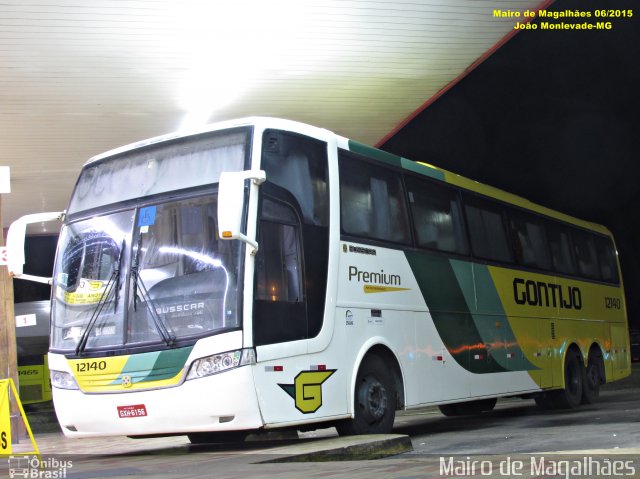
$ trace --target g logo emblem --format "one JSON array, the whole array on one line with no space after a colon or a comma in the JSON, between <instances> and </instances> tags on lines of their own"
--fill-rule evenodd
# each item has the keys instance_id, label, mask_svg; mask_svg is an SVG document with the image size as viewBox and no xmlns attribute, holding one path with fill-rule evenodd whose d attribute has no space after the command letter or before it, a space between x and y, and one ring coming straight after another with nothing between
<instances>
[{"instance_id":1,"label":"g logo emblem","mask_svg":"<svg viewBox=\"0 0 640 479\"><path fill-rule=\"evenodd\" d=\"M122 378L121 383L124 388L130 388L132 385L132 381L131 376L127 375L123 375Z\"/></svg>"},{"instance_id":2,"label":"g logo emblem","mask_svg":"<svg viewBox=\"0 0 640 479\"><path fill-rule=\"evenodd\" d=\"M322 405L322 385L330 376L336 372L336 368L331 370L315 371L301 371L295 378L294 384L278 384L282 389L294 399L296 408L301 412L305 414L316 412Z\"/></svg>"}]
</instances>

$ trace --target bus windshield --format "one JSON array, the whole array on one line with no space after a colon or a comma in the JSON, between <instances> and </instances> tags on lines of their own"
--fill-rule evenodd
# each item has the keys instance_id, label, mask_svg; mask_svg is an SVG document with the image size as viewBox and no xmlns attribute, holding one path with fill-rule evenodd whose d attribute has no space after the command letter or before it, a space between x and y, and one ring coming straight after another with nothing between
<instances>
[{"instance_id":1,"label":"bus windshield","mask_svg":"<svg viewBox=\"0 0 640 479\"><path fill-rule=\"evenodd\" d=\"M55 267L51 346L53 350L116 349L141 347L152 344L170 346L239 327L237 284L240 270L240 242L221 241L217 236L216 220L217 200L213 193L179 200L173 200L75 222L63 228Z\"/></svg>"},{"instance_id":2,"label":"bus windshield","mask_svg":"<svg viewBox=\"0 0 640 479\"><path fill-rule=\"evenodd\" d=\"M241 127L211 132L187 139L179 138L147 144L88 163L82 170L67 211L68 223L62 228L54 270L51 336L51 349L78 354L91 350L117 352L188 345L198 338L240 327L238 279L241 268L241 247L239 243L221 241L217 235L217 194L215 187L222 171L244 171L249 163L252 127Z\"/></svg>"}]
</instances>

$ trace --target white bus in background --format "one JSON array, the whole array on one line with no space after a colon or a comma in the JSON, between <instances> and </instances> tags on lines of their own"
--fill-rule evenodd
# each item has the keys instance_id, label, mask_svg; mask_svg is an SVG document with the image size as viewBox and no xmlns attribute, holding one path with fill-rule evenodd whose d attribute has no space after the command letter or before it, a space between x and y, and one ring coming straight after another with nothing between
<instances>
[{"instance_id":1,"label":"white bus in background","mask_svg":"<svg viewBox=\"0 0 640 479\"><path fill-rule=\"evenodd\" d=\"M13 282L14 296L14 312L16 320L16 338L17 366L20 400L23 405L47 402L52 400L49 370L47 364L47 355L49 347L50 306L51 290L49 285L38 284L28 281L19 280ZM24 270L36 274L46 274L51 275L57 241L57 235L42 234L26 236L24 243L25 250L28 251L29 261L24 266Z\"/></svg>"},{"instance_id":2,"label":"white bus in background","mask_svg":"<svg viewBox=\"0 0 640 479\"><path fill-rule=\"evenodd\" d=\"M396 409L438 404L447 415L491 410L498 396L532 396L547 407L572 407L597 399L600 384L629 374L629 351L624 300L615 249L607 229L532 204L524 200L427 165L408 161L311 126L278 119L252 118L216 124L195 133L169 135L130 145L93 158L83 168L64 217L53 278L51 343L49 357L55 407L63 432L69 436L186 434L194 442L216 440L223 434L286 427L308 429L334 424L341 434L390 432ZM17 225L9 241L13 259L23 224Z\"/></svg>"}]
</instances>

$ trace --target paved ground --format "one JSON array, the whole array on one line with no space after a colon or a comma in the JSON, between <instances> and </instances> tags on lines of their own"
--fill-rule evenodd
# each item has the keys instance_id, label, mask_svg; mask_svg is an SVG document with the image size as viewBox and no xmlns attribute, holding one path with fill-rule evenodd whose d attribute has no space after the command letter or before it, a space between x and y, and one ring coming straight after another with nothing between
<instances>
[{"instance_id":1,"label":"paved ground","mask_svg":"<svg viewBox=\"0 0 640 479\"><path fill-rule=\"evenodd\" d=\"M394 433L411 437L413 451L378 460L362 460L363 455L356 455L355 460L339 461L344 455L328 454L326 462L300 463L270 463L276 459L323 448L342 452L352 444L337 436L333 428L302 434L298 440L259 442L220 446L192 446L182 437L135 440L120 437L77 440L68 440L57 432L36 432L36 442L48 463L35 472L28 463L14 461L7 466L0 461L0 478L5 472L20 477L113 478L137 476L172 478L212 477L217 478L277 477L294 478L397 478L410 479L437 477L640 477L640 370L636 370L631 378L607 387L599 403L568 412L548 412L537 410L532 400L500 400L495 411L475 417L445 418L434 408L402 413L397 418ZM33 415L36 430L47 429ZM397 443L404 436L389 436L387 440ZM359 439L363 445L373 439Z\"/></svg>"},{"instance_id":2,"label":"paved ground","mask_svg":"<svg viewBox=\"0 0 640 479\"><path fill-rule=\"evenodd\" d=\"M501 401L493 412L473 417L446 418L434 411L424 411L421 418L411 415L407 419L400 417L393 432L411 435L415 454L502 454L553 451L607 449L611 450L635 448L640 452L640 389L604 391L600 402L571 411L543 411L537 408L532 400L527 401L519 400Z\"/></svg>"}]
</instances>

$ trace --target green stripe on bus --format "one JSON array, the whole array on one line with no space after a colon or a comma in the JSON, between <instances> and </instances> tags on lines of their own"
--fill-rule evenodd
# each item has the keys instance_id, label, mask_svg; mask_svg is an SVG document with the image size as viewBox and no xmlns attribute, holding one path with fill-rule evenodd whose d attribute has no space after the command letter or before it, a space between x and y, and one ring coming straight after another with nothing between
<instances>
[{"instance_id":1,"label":"green stripe on bus","mask_svg":"<svg viewBox=\"0 0 640 479\"><path fill-rule=\"evenodd\" d=\"M353 152L385 163L395 167L401 167L401 157L392 154L375 148L349 139L348 146L349 144L349 150Z\"/></svg>"},{"instance_id":2,"label":"green stripe on bus","mask_svg":"<svg viewBox=\"0 0 640 479\"><path fill-rule=\"evenodd\" d=\"M164 380L169 379L177 375L183 368L193 346L170 350L149 352L131 355L120 374L111 384L121 384L122 377L126 375L131 376L133 383L137 383Z\"/></svg>"},{"instance_id":3,"label":"green stripe on bus","mask_svg":"<svg viewBox=\"0 0 640 479\"><path fill-rule=\"evenodd\" d=\"M402 167L406 170L410 171L439 180L445 181L445 176L444 172L405 158L401 158Z\"/></svg>"},{"instance_id":4,"label":"green stripe on bus","mask_svg":"<svg viewBox=\"0 0 640 479\"><path fill-rule=\"evenodd\" d=\"M177 349L161 351L151 371L144 381L154 381L172 378L184 368L185 363L191 352L193 346Z\"/></svg>"},{"instance_id":5,"label":"green stripe on bus","mask_svg":"<svg viewBox=\"0 0 640 479\"><path fill-rule=\"evenodd\" d=\"M464 288L466 302L470 311L475 311L472 316L477 329L483 341L487 346L489 354L504 368L511 371L534 370L538 368L528 361L518 343L505 312L496 288L487 266L485 265L457 260L451 260L453 270L461 284L467 280L470 265L473 270L474 292ZM476 295L479 299L476 305Z\"/></svg>"},{"instance_id":6,"label":"green stripe on bus","mask_svg":"<svg viewBox=\"0 0 640 479\"><path fill-rule=\"evenodd\" d=\"M412 251L404 251L428 307L435 326L446 348L459 365L473 373L488 373L503 372L508 371L496 361L489 352L478 330L466 300L462 285L469 289L469 285L473 286L473 281L460 282L450 261L447 257ZM475 293L467 291L466 296Z\"/></svg>"}]
</instances>

